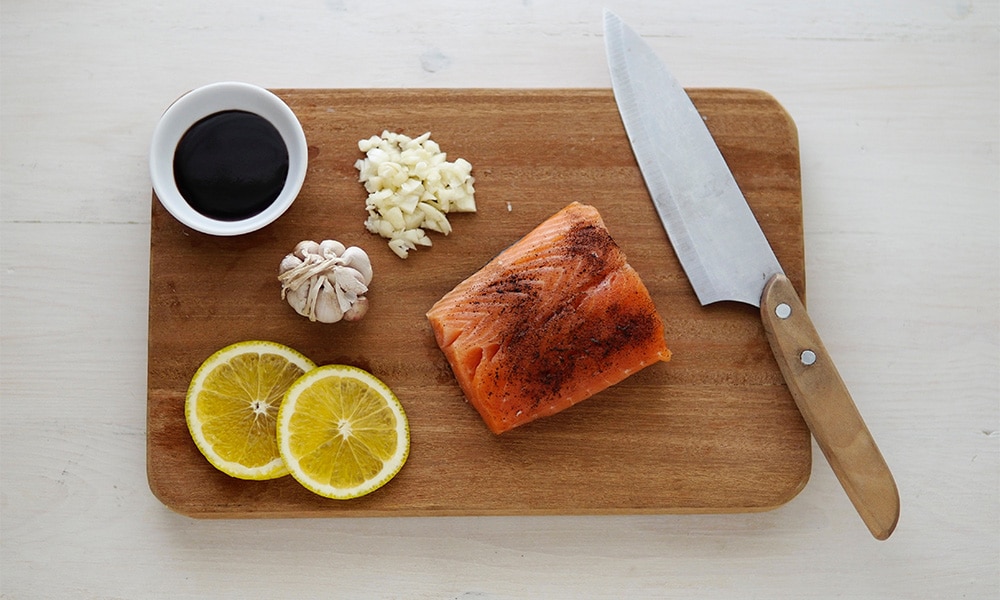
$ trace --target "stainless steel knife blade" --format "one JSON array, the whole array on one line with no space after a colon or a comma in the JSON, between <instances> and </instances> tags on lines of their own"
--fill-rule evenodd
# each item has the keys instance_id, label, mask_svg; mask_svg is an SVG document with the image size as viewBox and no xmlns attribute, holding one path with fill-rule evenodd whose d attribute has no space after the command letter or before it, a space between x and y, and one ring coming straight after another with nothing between
<instances>
[{"instance_id":1,"label":"stainless steel knife blade","mask_svg":"<svg viewBox=\"0 0 1000 600\"><path fill-rule=\"evenodd\" d=\"M886 540L895 528L899 518L899 498L894 479L812 323L801 300L781 268L709 130L686 93L645 41L610 11L605 11L605 39L615 98L642 175L667 234L701 304L727 300L743 302L759 307L765 333L791 394L817 442L862 519L876 538Z\"/></svg>"},{"instance_id":2,"label":"stainless steel knife blade","mask_svg":"<svg viewBox=\"0 0 1000 600\"><path fill-rule=\"evenodd\" d=\"M641 37L611 13L606 13L605 23L607 52L616 100L647 187L677 255L702 305L724 300L741 301L758 307L764 284L782 270L724 159L697 110L683 89Z\"/></svg>"}]
</instances>

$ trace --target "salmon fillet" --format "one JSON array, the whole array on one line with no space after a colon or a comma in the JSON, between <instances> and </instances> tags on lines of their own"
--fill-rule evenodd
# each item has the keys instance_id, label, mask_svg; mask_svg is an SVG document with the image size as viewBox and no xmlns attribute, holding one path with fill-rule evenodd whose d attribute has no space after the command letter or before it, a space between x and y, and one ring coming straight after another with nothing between
<instances>
[{"instance_id":1,"label":"salmon fillet","mask_svg":"<svg viewBox=\"0 0 1000 600\"><path fill-rule=\"evenodd\" d=\"M574 202L548 219L433 304L427 315L437 342L446 357L462 391L493 433L499 434L539 418L555 414L619 382L648 365L671 358L664 337L664 327L646 287L608 231L597 209Z\"/></svg>"}]
</instances>

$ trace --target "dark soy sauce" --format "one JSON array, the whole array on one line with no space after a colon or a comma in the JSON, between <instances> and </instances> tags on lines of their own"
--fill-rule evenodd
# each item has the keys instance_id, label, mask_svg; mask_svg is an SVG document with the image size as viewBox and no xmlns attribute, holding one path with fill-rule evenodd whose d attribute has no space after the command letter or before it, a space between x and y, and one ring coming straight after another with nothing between
<instances>
[{"instance_id":1,"label":"dark soy sauce","mask_svg":"<svg viewBox=\"0 0 1000 600\"><path fill-rule=\"evenodd\" d=\"M218 220L233 221L249 218L263 211L275 201L283 188L288 174L289 164L288 150L276 128L263 117L246 111L230 110L212 114L195 123L182 137L175 151L173 164L174 176L178 189L189 205L201 214Z\"/></svg>"}]
</instances>

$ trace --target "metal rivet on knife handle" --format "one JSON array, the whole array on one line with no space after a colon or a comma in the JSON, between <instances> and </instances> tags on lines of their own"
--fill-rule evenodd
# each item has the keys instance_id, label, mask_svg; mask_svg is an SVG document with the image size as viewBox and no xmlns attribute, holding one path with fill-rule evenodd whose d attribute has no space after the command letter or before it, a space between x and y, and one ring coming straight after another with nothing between
<instances>
[{"instance_id":1,"label":"metal rivet on knife handle","mask_svg":"<svg viewBox=\"0 0 1000 600\"><path fill-rule=\"evenodd\" d=\"M775 309L775 313L778 318L783 319L787 319L791 314L791 308L788 304L784 303L779 303Z\"/></svg>"}]
</instances>

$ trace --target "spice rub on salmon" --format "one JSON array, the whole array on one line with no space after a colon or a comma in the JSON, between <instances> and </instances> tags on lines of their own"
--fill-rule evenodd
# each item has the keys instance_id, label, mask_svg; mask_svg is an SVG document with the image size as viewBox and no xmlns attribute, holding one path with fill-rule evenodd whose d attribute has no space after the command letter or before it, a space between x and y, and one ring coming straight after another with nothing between
<instances>
[{"instance_id":1,"label":"spice rub on salmon","mask_svg":"<svg viewBox=\"0 0 1000 600\"><path fill-rule=\"evenodd\" d=\"M671 358L664 337L664 327L646 287L608 231L597 209L574 202L548 219L436 302L427 314L437 342L449 362L462 391L493 433L499 434L539 418L555 414L619 382L648 365Z\"/></svg>"}]
</instances>

